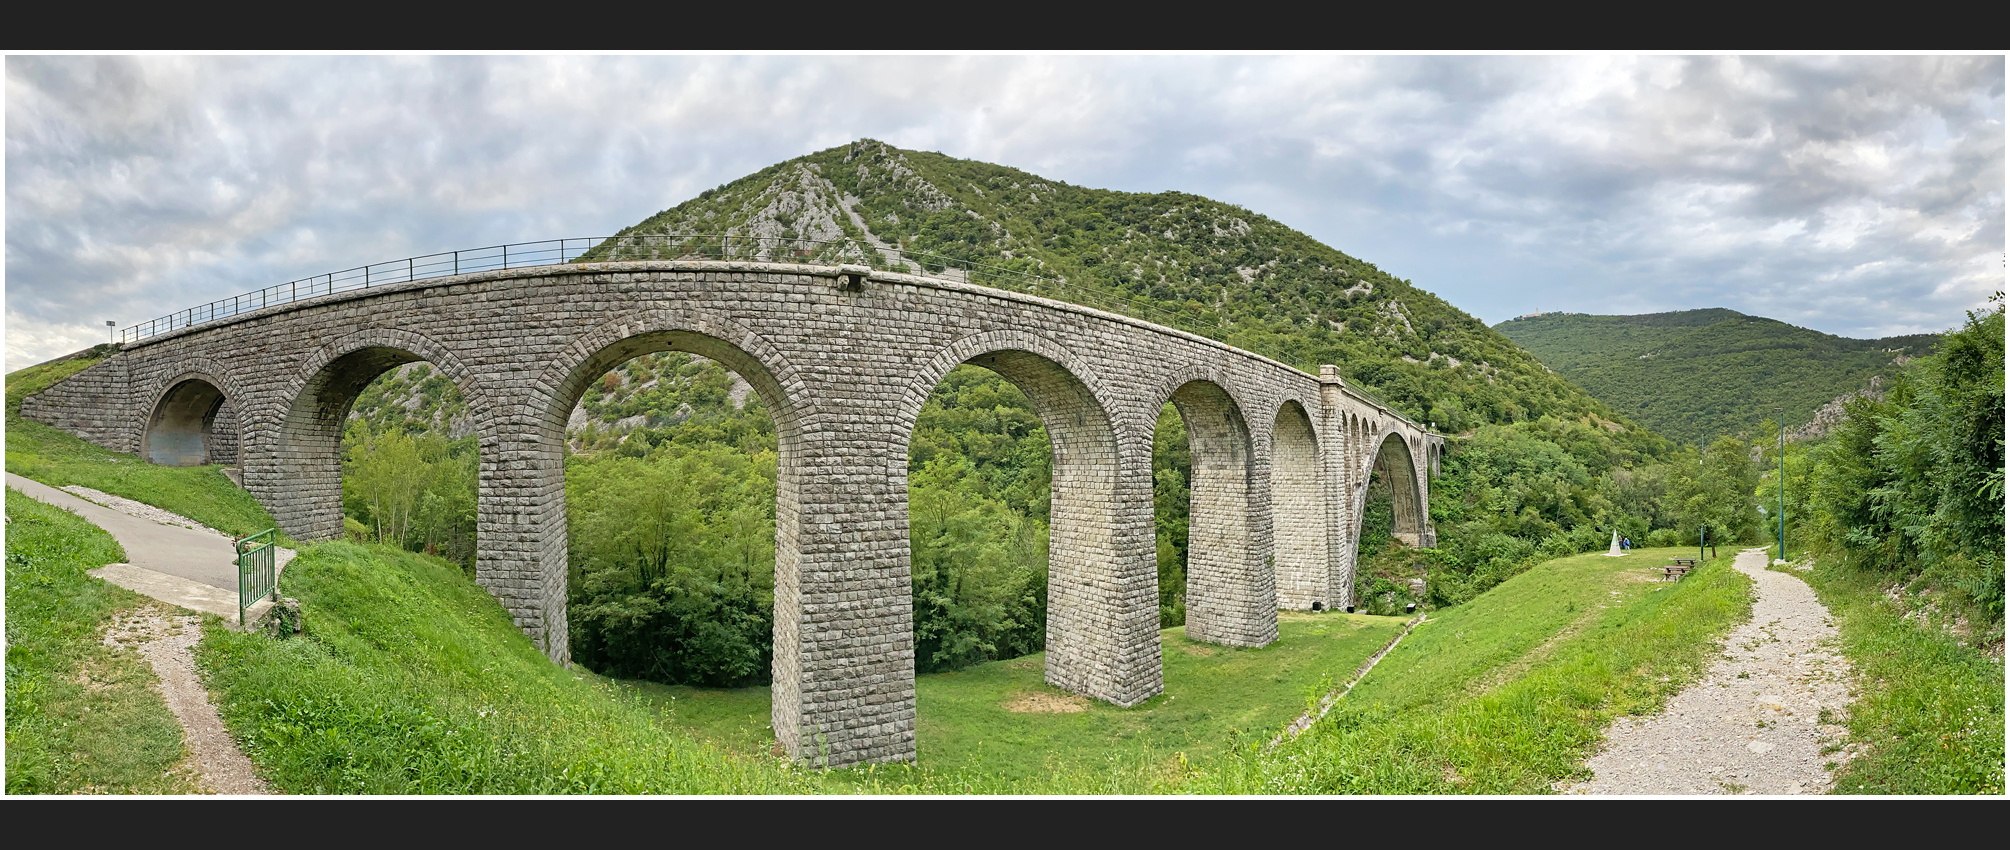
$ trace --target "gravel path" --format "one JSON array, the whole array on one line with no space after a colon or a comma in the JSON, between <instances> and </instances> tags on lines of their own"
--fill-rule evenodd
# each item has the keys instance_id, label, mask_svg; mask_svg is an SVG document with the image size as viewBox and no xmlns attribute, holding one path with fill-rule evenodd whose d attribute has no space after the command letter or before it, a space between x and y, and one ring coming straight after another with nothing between
<instances>
[{"instance_id":1,"label":"gravel path","mask_svg":"<svg viewBox=\"0 0 2010 850\"><path fill-rule=\"evenodd\" d=\"M60 489L89 501L135 517L167 525L171 525L205 532L229 539L228 535L182 516L141 502L110 494L80 485L66 485Z\"/></svg>"},{"instance_id":2,"label":"gravel path","mask_svg":"<svg viewBox=\"0 0 2010 850\"><path fill-rule=\"evenodd\" d=\"M118 618L106 631L103 642L108 646L135 650L151 664L165 702L184 729L186 745L197 768L201 790L211 794L248 795L272 793L226 730L197 675L192 649L200 637L201 628L195 616L165 614L157 605L150 605Z\"/></svg>"},{"instance_id":3,"label":"gravel path","mask_svg":"<svg viewBox=\"0 0 2010 850\"><path fill-rule=\"evenodd\" d=\"M1822 748L1846 741L1845 713L1849 700L1850 664L1835 648L1836 627L1825 608L1800 578L1766 569L1768 549L1752 549L1737 555L1734 567L1754 579L1757 593L1750 622L1734 630L1706 677L1672 698L1659 716L1619 718L1607 731L1605 748L1585 764L1595 775L1591 781L1557 788L1565 793L1655 795L1716 794L1819 794L1832 788L1832 772L1824 765L1846 759L1846 751L1823 755Z\"/></svg>"}]
</instances>

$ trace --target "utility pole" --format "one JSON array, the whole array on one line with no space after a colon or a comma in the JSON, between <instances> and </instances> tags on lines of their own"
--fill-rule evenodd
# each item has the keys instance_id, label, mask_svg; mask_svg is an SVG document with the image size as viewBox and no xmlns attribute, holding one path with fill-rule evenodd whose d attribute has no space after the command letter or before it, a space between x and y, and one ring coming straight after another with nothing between
<instances>
[{"instance_id":1,"label":"utility pole","mask_svg":"<svg viewBox=\"0 0 2010 850\"><path fill-rule=\"evenodd\" d=\"M106 320L105 324L108 328L108 332L109 342L113 343L117 342L115 327L117 323L113 320Z\"/></svg>"},{"instance_id":2,"label":"utility pole","mask_svg":"<svg viewBox=\"0 0 2010 850\"><path fill-rule=\"evenodd\" d=\"M1785 562L1784 529L1785 512L1784 505L1784 422L1783 417L1779 423L1779 479L1778 558Z\"/></svg>"}]
</instances>

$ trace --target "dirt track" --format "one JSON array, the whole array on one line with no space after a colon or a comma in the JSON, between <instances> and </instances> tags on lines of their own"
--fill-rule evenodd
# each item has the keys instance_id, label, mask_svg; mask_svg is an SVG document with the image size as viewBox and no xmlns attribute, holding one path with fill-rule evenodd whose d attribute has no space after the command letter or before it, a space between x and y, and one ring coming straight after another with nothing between
<instances>
[{"instance_id":1,"label":"dirt track","mask_svg":"<svg viewBox=\"0 0 2010 850\"><path fill-rule=\"evenodd\" d=\"M1729 635L1722 655L1703 678L1671 699L1661 715L1621 718L1607 730L1607 745L1585 765L1595 773L1592 781L1559 787L1564 793L1631 795L1749 794L1783 795L1824 793L1833 786L1832 770L1825 765L1844 759L1842 752L1823 754L1823 748L1844 742L1851 670L1849 663L1835 648L1836 629L1825 607L1800 578L1766 569L1766 549L1745 550L1735 559L1735 567L1755 580L1757 594L1750 621Z\"/></svg>"}]
</instances>

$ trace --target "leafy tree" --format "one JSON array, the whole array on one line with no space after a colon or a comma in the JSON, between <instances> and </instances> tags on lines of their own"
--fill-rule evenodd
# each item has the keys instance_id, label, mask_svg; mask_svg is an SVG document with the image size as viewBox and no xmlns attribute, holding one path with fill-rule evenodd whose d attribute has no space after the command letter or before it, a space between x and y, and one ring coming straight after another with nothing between
<instances>
[{"instance_id":1,"label":"leafy tree","mask_svg":"<svg viewBox=\"0 0 2010 850\"><path fill-rule=\"evenodd\" d=\"M2003 622L2004 313L1999 292L1995 309L1970 312L1962 327L1946 335L1937 353L1910 364L1883 399L1857 398L1846 406L1846 420L1812 456L1807 540L1815 546L1843 555L1857 568L1908 581L1920 580L1949 592L1978 618L1993 623L1999 640Z\"/></svg>"}]
</instances>

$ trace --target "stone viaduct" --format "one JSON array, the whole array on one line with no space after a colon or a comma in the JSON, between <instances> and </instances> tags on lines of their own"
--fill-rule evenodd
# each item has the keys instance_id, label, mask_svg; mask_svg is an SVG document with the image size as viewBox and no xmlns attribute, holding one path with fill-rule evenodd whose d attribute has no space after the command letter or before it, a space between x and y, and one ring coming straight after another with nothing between
<instances>
[{"instance_id":1,"label":"stone viaduct","mask_svg":"<svg viewBox=\"0 0 2010 850\"><path fill-rule=\"evenodd\" d=\"M995 371L1025 391L1053 442L1047 683L1113 704L1129 706L1163 692L1158 634L1152 463L1154 421L1169 400L1186 420L1192 453L1188 636L1225 645L1260 646L1277 639L1278 610L1351 605L1354 546L1370 474L1379 468L1393 487L1397 535L1413 544L1431 545L1426 495L1444 440L1344 385L1331 366L1316 376L1197 335L1063 302L964 283L846 266L688 260L565 264L464 274L307 298L146 338L22 403L22 415L159 464L231 463L285 532L304 541L341 535L339 439L356 395L378 375L405 362L428 361L456 382L470 407L479 444L477 577L553 661L567 663L567 533L563 462L566 420L590 381L633 356L671 349L717 359L752 385L774 415L779 443L772 728L792 757L827 766L913 759L915 719L907 472L909 435L926 397L951 368L967 361Z\"/></svg>"}]
</instances>

